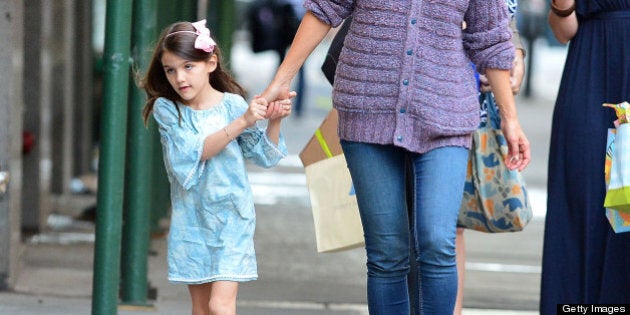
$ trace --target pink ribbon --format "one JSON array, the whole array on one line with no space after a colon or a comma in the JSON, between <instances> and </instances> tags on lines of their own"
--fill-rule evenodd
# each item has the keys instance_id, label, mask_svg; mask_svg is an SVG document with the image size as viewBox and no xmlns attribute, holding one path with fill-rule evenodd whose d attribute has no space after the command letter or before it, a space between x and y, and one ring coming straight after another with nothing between
<instances>
[{"instance_id":1,"label":"pink ribbon","mask_svg":"<svg viewBox=\"0 0 630 315\"><path fill-rule=\"evenodd\" d=\"M213 52L216 45L216 43L210 36L210 31L205 25L207 20L205 19L199 21L191 24L196 29L197 39L195 40L194 47L203 51L211 53Z\"/></svg>"},{"instance_id":2,"label":"pink ribbon","mask_svg":"<svg viewBox=\"0 0 630 315\"><path fill-rule=\"evenodd\" d=\"M209 29L205 27L206 19L193 23L192 24L196 31L186 31L188 30L181 31L177 31L170 33L165 37L168 37L180 33L191 33L197 35L194 45L195 48L202 50L209 53L213 52L216 45L216 42L210 37L210 33Z\"/></svg>"}]
</instances>

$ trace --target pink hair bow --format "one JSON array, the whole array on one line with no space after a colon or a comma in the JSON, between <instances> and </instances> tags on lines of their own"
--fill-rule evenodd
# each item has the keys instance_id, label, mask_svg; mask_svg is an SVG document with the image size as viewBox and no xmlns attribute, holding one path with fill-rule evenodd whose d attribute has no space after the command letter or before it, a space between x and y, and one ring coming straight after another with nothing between
<instances>
[{"instance_id":1,"label":"pink hair bow","mask_svg":"<svg viewBox=\"0 0 630 315\"><path fill-rule=\"evenodd\" d=\"M216 45L216 43L210 36L210 30L206 26L206 19L204 19L199 21L192 24L196 31L197 37L193 46L197 49L203 50L203 51L211 53L213 52Z\"/></svg>"}]
</instances>

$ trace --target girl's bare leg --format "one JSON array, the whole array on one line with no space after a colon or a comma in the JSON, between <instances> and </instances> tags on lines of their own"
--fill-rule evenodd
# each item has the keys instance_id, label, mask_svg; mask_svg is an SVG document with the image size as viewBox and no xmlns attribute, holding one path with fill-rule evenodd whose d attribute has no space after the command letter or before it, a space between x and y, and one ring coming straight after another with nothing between
<instances>
[{"instance_id":1,"label":"girl's bare leg","mask_svg":"<svg viewBox=\"0 0 630 315\"><path fill-rule=\"evenodd\" d=\"M216 281L218 282L213 282L212 287L209 304L210 312L211 315L236 315L236 302L238 287L238 282L228 281Z\"/></svg>"},{"instance_id":2,"label":"girl's bare leg","mask_svg":"<svg viewBox=\"0 0 630 315\"><path fill-rule=\"evenodd\" d=\"M219 281L208 283L188 286L192 301L192 315L236 315L236 299L238 288L238 282L224 281Z\"/></svg>"},{"instance_id":3,"label":"girl's bare leg","mask_svg":"<svg viewBox=\"0 0 630 315\"><path fill-rule=\"evenodd\" d=\"M205 284L193 285L188 285L189 292L191 297L192 305L192 315L210 315L210 310L209 303L212 290L212 283L203 283Z\"/></svg>"}]
</instances>

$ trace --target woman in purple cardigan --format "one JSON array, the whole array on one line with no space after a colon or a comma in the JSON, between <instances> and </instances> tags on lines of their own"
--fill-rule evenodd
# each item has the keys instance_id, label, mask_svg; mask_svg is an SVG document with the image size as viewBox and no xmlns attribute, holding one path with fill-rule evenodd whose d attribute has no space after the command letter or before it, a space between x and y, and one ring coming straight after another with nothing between
<instances>
[{"instance_id":1,"label":"woman in purple cardigan","mask_svg":"<svg viewBox=\"0 0 630 315\"><path fill-rule=\"evenodd\" d=\"M406 278L409 268L409 220L413 220L415 241L421 288L419 295L411 298L420 299L424 314L452 314L457 290L455 247L456 223L462 195L472 131L479 125L478 92L470 61L474 62L478 71L488 78L500 109L503 130L510 150L505 161L509 168L523 170L530 161L529 143L518 121L510 81L510 71L514 57L514 48L510 41L509 18L505 0L304 0L306 11L289 52L262 96L271 101L288 94L291 81L305 60L330 30L352 14L353 19L340 56L333 88L333 103L339 114L338 133L355 188L365 235L368 274L367 295L370 314L409 314L409 297ZM413 217L407 216L405 190L405 161L411 162L415 187ZM464 20L468 26L462 30Z\"/></svg>"}]
</instances>

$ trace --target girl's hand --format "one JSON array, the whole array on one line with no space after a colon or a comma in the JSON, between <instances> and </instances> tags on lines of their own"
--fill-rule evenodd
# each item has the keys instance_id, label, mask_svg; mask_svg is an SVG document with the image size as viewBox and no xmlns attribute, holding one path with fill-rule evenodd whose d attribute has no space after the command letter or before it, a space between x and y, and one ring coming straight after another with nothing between
<instances>
[{"instance_id":1,"label":"girl's hand","mask_svg":"<svg viewBox=\"0 0 630 315\"><path fill-rule=\"evenodd\" d=\"M256 95L250 103L248 109L243 116L246 122L248 127L252 126L259 120L265 119L267 108L268 102L263 98L259 96L261 95Z\"/></svg>"},{"instance_id":2,"label":"girl's hand","mask_svg":"<svg viewBox=\"0 0 630 315\"><path fill-rule=\"evenodd\" d=\"M295 97L298 94L294 91L288 92L288 97L284 99L278 100L273 101L268 103L269 104L267 108L266 117L271 120L276 119L280 119L286 117L291 114L292 107L292 103L291 99Z\"/></svg>"},{"instance_id":3,"label":"girl's hand","mask_svg":"<svg viewBox=\"0 0 630 315\"><path fill-rule=\"evenodd\" d=\"M290 99L276 101L269 103L267 110L267 116L269 120L281 119L288 116L291 112L292 105Z\"/></svg>"}]
</instances>

